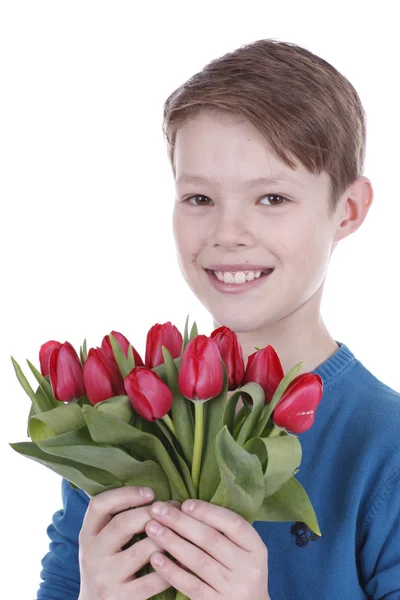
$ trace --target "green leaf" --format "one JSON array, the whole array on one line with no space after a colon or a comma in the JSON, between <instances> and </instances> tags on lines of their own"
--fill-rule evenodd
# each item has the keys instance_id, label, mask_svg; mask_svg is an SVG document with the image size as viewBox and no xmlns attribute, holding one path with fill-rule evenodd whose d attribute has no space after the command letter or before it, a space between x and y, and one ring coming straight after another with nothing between
<instances>
[{"instance_id":1,"label":"green leaf","mask_svg":"<svg viewBox=\"0 0 400 600\"><path fill-rule=\"evenodd\" d=\"M250 395L252 399L252 404L246 408L248 408L249 412L243 424L238 433L237 442L242 446L249 438L253 437L253 433L259 421L261 413L265 405L265 397L263 388L258 384L254 382L249 382L240 388L241 393L246 393Z\"/></svg>"},{"instance_id":2,"label":"green leaf","mask_svg":"<svg viewBox=\"0 0 400 600\"><path fill-rule=\"evenodd\" d=\"M39 385L52 407L55 408L59 406L60 402L56 400L53 394L52 388L50 383L48 379L42 376L42 375L28 359L27 362L31 371L35 377Z\"/></svg>"},{"instance_id":3,"label":"green leaf","mask_svg":"<svg viewBox=\"0 0 400 600\"><path fill-rule=\"evenodd\" d=\"M85 338L83 344L80 348L80 358L82 366L83 366L87 359L88 354L87 349L87 342Z\"/></svg>"},{"instance_id":4,"label":"green leaf","mask_svg":"<svg viewBox=\"0 0 400 600\"><path fill-rule=\"evenodd\" d=\"M151 434L141 431L118 418L112 415L107 414L86 405L82 410L86 422L92 439L97 443L102 443L123 446L135 458L142 460L146 460L151 459L158 463L163 470L169 482L171 489L172 499L183 501L189 497L187 489L178 471L166 449L158 438Z\"/></svg>"},{"instance_id":5,"label":"green leaf","mask_svg":"<svg viewBox=\"0 0 400 600\"><path fill-rule=\"evenodd\" d=\"M59 435L51 439L41 441L36 444L45 452L67 460L104 470L124 485L149 486L154 489L157 499L162 500L170 500L170 487L163 471L157 463L151 460L139 461L120 448L105 444L100 444L93 442L86 428L82 426L80 430Z\"/></svg>"},{"instance_id":6,"label":"green leaf","mask_svg":"<svg viewBox=\"0 0 400 600\"><path fill-rule=\"evenodd\" d=\"M94 407L95 409L100 411L117 417L127 423L131 423L134 421L137 414L134 410L128 396L126 395L121 395L119 396L115 396L111 398L95 404Z\"/></svg>"},{"instance_id":7,"label":"green leaf","mask_svg":"<svg viewBox=\"0 0 400 600\"><path fill-rule=\"evenodd\" d=\"M189 316L188 314L185 322L183 339L180 357L182 359L183 354L185 349L187 345L189 340L188 327Z\"/></svg>"},{"instance_id":8,"label":"green leaf","mask_svg":"<svg viewBox=\"0 0 400 600\"><path fill-rule=\"evenodd\" d=\"M191 476L189 469L187 464L178 451L174 440L173 436L164 422L160 419L157 420L157 424L160 428L170 444L172 448L177 462L182 476L184 480L186 487L191 498L196 498L196 493Z\"/></svg>"},{"instance_id":9,"label":"green leaf","mask_svg":"<svg viewBox=\"0 0 400 600\"><path fill-rule=\"evenodd\" d=\"M196 322L194 322L192 326L189 338L191 340L198 336L198 330Z\"/></svg>"},{"instance_id":10,"label":"green leaf","mask_svg":"<svg viewBox=\"0 0 400 600\"><path fill-rule=\"evenodd\" d=\"M236 408L237 404L240 399L241 395L240 389L237 389L227 400L225 404L223 416L223 425L226 425L232 436L235 428L236 417L240 412L248 414L246 412L247 407L244 405L236 415Z\"/></svg>"},{"instance_id":11,"label":"green leaf","mask_svg":"<svg viewBox=\"0 0 400 600\"><path fill-rule=\"evenodd\" d=\"M224 411L227 399L228 383L228 377L225 365L221 359L224 380L223 384L223 388L219 396L205 402L203 410L204 428L202 462L201 466L199 484L199 499L210 501L214 494L220 482L220 471L217 460L216 451L216 441L217 435L223 426L223 419Z\"/></svg>"},{"instance_id":12,"label":"green leaf","mask_svg":"<svg viewBox=\"0 0 400 600\"><path fill-rule=\"evenodd\" d=\"M306 492L299 482L293 476L273 495L265 498L255 516L255 520L262 521L282 522L286 521L293 522L303 522L315 533L321 537L321 534L316 515L308 496Z\"/></svg>"},{"instance_id":13,"label":"green leaf","mask_svg":"<svg viewBox=\"0 0 400 600\"><path fill-rule=\"evenodd\" d=\"M52 405L44 394L40 395L35 394L27 379L23 373L21 368L17 362L11 357L12 362L18 380L24 390L30 398L35 408L35 411L38 413L44 412L53 408Z\"/></svg>"},{"instance_id":14,"label":"green leaf","mask_svg":"<svg viewBox=\"0 0 400 600\"><path fill-rule=\"evenodd\" d=\"M85 491L88 495L92 497L101 492L114 488L121 487L121 483L105 471L84 465L81 465L69 460L48 454L42 450L34 442L21 442L9 445L17 452L45 466L67 480L75 486Z\"/></svg>"},{"instance_id":15,"label":"green leaf","mask_svg":"<svg viewBox=\"0 0 400 600\"><path fill-rule=\"evenodd\" d=\"M162 345L162 350L163 354L168 386L171 390L173 395L173 402L171 411L172 415L172 419L175 429L177 438L182 448L186 461L190 468L192 464L194 436L194 422L192 408L192 403L181 394L178 383L178 369L168 350Z\"/></svg>"},{"instance_id":16,"label":"green leaf","mask_svg":"<svg viewBox=\"0 0 400 600\"><path fill-rule=\"evenodd\" d=\"M220 471L221 481L216 492L210 502L230 509L242 516L251 523L265 496L263 474L260 461L256 455L248 453L235 441L229 432L226 425L217 435L216 446L217 460Z\"/></svg>"},{"instance_id":17,"label":"green leaf","mask_svg":"<svg viewBox=\"0 0 400 600\"><path fill-rule=\"evenodd\" d=\"M135 366L134 356L133 352L133 348L131 344L129 344L128 353L128 358L127 356L128 362L128 366L129 372L133 370Z\"/></svg>"},{"instance_id":18,"label":"green leaf","mask_svg":"<svg viewBox=\"0 0 400 600\"><path fill-rule=\"evenodd\" d=\"M165 366L165 362L151 369L164 381L162 382L166 383L168 385L167 375ZM178 370L179 370L181 362L181 358L179 357L173 360L175 364Z\"/></svg>"},{"instance_id":19,"label":"green leaf","mask_svg":"<svg viewBox=\"0 0 400 600\"><path fill-rule=\"evenodd\" d=\"M114 356L118 366L123 379L130 373L129 367L129 362L116 338L110 333L109 337Z\"/></svg>"},{"instance_id":20,"label":"green leaf","mask_svg":"<svg viewBox=\"0 0 400 600\"><path fill-rule=\"evenodd\" d=\"M267 463L264 470L265 492L265 496L273 495L284 483L292 477L300 465L302 457L302 452L301 445L297 436L291 435L285 435L281 437L263 438L254 438L248 441L244 447L247 451L257 455L262 464Z\"/></svg>"},{"instance_id":21,"label":"green leaf","mask_svg":"<svg viewBox=\"0 0 400 600\"><path fill-rule=\"evenodd\" d=\"M28 426L29 435L34 443L35 442L56 436L63 433L76 430L86 424L82 414L82 408L76 403L71 403L67 404L59 403L59 406L44 413L40 413L30 418Z\"/></svg>"}]
</instances>

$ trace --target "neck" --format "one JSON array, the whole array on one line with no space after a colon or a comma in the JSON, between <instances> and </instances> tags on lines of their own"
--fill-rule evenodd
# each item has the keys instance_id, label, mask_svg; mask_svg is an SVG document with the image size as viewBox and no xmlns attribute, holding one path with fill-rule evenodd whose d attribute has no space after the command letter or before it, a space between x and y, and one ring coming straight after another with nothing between
<instances>
[{"instance_id":1,"label":"neck","mask_svg":"<svg viewBox=\"0 0 400 600\"><path fill-rule=\"evenodd\" d=\"M325 361L337 351L338 346L328 331L323 320L319 310L319 298L314 297L295 312L281 320L272 324L269 324L260 330L245 332L237 332L246 365L248 356L256 351L256 347L260 349L268 345L273 346L281 361L285 374L299 362L303 363L298 374L312 371ZM219 326L215 321L214 328Z\"/></svg>"}]
</instances>

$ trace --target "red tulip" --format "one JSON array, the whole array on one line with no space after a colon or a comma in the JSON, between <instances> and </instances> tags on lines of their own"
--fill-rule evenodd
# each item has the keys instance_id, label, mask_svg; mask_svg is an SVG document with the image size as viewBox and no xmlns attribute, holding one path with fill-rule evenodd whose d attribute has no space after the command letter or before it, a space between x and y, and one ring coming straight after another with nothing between
<instances>
[{"instance_id":1,"label":"red tulip","mask_svg":"<svg viewBox=\"0 0 400 600\"><path fill-rule=\"evenodd\" d=\"M112 330L111 334L115 337L122 349L125 355L128 356L129 344L130 344L126 337L122 334ZM102 341L101 347L106 354L111 360L115 361L109 335L106 335ZM143 361L138 352L133 347L133 351L135 366L143 366Z\"/></svg>"},{"instance_id":2,"label":"red tulip","mask_svg":"<svg viewBox=\"0 0 400 600\"><path fill-rule=\"evenodd\" d=\"M149 331L147 335L146 345L145 364L148 368L153 368L165 362L162 352L162 346L165 346L171 355L173 359L179 357L181 352L183 338L181 334L177 328L169 322L162 324L155 324Z\"/></svg>"},{"instance_id":3,"label":"red tulip","mask_svg":"<svg viewBox=\"0 0 400 600\"><path fill-rule=\"evenodd\" d=\"M133 407L140 416L149 421L159 419L165 416L171 408L173 400L173 396L169 387L160 379L156 373L147 367L140 366L134 368L127 376L124 380L125 389Z\"/></svg>"},{"instance_id":4,"label":"red tulip","mask_svg":"<svg viewBox=\"0 0 400 600\"><path fill-rule=\"evenodd\" d=\"M222 359L226 367L228 375L228 389L231 391L239 387L242 383L244 375L244 362L242 350L238 337L235 332L225 326L221 326L213 331L210 336L217 345Z\"/></svg>"},{"instance_id":5,"label":"red tulip","mask_svg":"<svg viewBox=\"0 0 400 600\"><path fill-rule=\"evenodd\" d=\"M68 402L81 397L85 394L82 366L77 354L75 350L69 342L65 342L58 348L54 348L50 355L49 366L49 372L50 380L54 396L58 401Z\"/></svg>"},{"instance_id":6,"label":"red tulip","mask_svg":"<svg viewBox=\"0 0 400 600\"><path fill-rule=\"evenodd\" d=\"M263 388L265 396L265 404L270 402L279 384L284 376L282 365L276 352L272 346L269 345L255 352L249 356L244 377L243 384L250 382L256 382Z\"/></svg>"},{"instance_id":7,"label":"red tulip","mask_svg":"<svg viewBox=\"0 0 400 600\"><path fill-rule=\"evenodd\" d=\"M54 349L59 349L62 345L59 341L50 340L42 345L39 352L40 368L41 372L44 377L49 375L49 361L51 353Z\"/></svg>"},{"instance_id":8,"label":"red tulip","mask_svg":"<svg viewBox=\"0 0 400 600\"><path fill-rule=\"evenodd\" d=\"M323 382L319 375L311 373L306 373L298 376L291 382L275 409L273 417L273 421L277 426L285 429L293 433L303 433L311 427L314 421L316 410L322 397L323 391Z\"/></svg>"},{"instance_id":9,"label":"red tulip","mask_svg":"<svg viewBox=\"0 0 400 600\"><path fill-rule=\"evenodd\" d=\"M216 343L210 338L204 335L198 335L190 341L185 348L182 358L178 379L178 383L181 393L189 399L204 401L219 395L223 388L223 371L221 357Z\"/></svg>"},{"instance_id":10,"label":"red tulip","mask_svg":"<svg viewBox=\"0 0 400 600\"><path fill-rule=\"evenodd\" d=\"M91 403L95 404L112 397L125 394L123 379L115 360L111 360L107 355L102 348L93 348L89 350L87 359L84 364L83 369L83 374L86 393Z\"/></svg>"}]
</instances>

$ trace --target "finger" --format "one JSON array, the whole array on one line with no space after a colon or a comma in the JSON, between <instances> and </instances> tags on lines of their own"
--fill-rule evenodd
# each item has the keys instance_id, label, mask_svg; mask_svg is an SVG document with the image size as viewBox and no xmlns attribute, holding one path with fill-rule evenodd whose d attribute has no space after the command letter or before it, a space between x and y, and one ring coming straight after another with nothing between
<instances>
[{"instance_id":1,"label":"finger","mask_svg":"<svg viewBox=\"0 0 400 600\"><path fill-rule=\"evenodd\" d=\"M187 514L199 521L221 532L230 540L245 551L252 552L264 547L261 538L251 524L239 515L228 509L204 501L196 500L186 500L182 505L181 509L182 513Z\"/></svg>"},{"instance_id":2,"label":"finger","mask_svg":"<svg viewBox=\"0 0 400 600\"><path fill-rule=\"evenodd\" d=\"M165 503L157 502L149 506L149 512L152 517L177 533L183 538L191 542L206 552L224 566L230 568L233 553L243 552L243 559L246 559L245 552L226 537L219 531L186 514L182 511L169 506L165 507Z\"/></svg>"},{"instance_id":3,"label":"finger","mask_svg":"<svg viewBox=\"0 0 400 600\"><path fill-rule=\"evenodd\" d=\"M198 576L216 591L221 591L225 588L230 575L230 571L208 554L193 544L182 538L169 528L162 525L157 521L150 521L146 526L146 532L151 538L173 557Z\"/></svg>"},{"instance_id":4,"label":"finger","mask_svg":"<svg viewBox=\"0 0 400 600\"><path fill-rule=\"evenodd\" d=\"M125 584L124 592L124 596L118 596L119 600L147 600L171 587L171 584L156 572L154 572L136 579L133 581Z\"/></svg>"},{"instance_id":5,"label":"finger","mask_svg":"<svg viewBox=\"0 0 400 600\"><path fill-rule=\"evenodd\" d=\"M162 548L157 544L155 540L148 537L146 537L120 553L116 556L115 567L117 568L120 581L128 581L142 568L149 563L150 557L153 553L162 551Z\"/></svg>"},{"instance_id":6,"label":"finger","mask_svg":"<svg viewBox=\"0 0 400 600\"><path fill-rule=\"evenodd\" d=\"M106 491L99 494L91 499L83 521L82 530L82 534L84 539L92 537L98 534L116 513L150 503L154 498L154 492L149 488L142 488L131 486L125 486L120 488Z\"/></svg>"},{"instance_id":7,"label":"finger","mask_svg":"<svg viewBox=\"0 0 400 600\"><path fill-rule=\"evenodd\" d=\"M217 599L218 594L196 576L182 569L166 556L160 553L156 553L151 556L150 562L152 566L159 575L173 587L183 594L187 596L192 600L202 599L206 598L210 600Z\"/></svg>"},{"instance_id":8,"label":"finger","mask_svg":"<svg viewBox=\"0 0 400 600\"><path fill-rule=\"evenodd\" d=\"M95 544L101 549L102 553L113 554L120 551L126 543L130 542L134 535L144 532L146 523L152 518L149 512L149 506L143 506L132 510L128 510L115 515L96 537Z\"/></svg>"}]
</instances>

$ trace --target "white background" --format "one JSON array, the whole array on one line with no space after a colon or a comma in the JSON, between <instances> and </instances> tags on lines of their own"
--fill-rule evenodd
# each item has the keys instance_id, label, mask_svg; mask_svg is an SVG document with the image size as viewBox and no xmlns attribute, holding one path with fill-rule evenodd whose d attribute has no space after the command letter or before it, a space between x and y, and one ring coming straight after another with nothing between
<instances>
[{"instance_id":1,"label":"white background","mask_svg":"<svg viewBox=\"0 0 400 600\"><path fill-rule=\"evenodd\" d=\"M2 574L2 587L11 599L33 598L39 582L40 562L48 547L46 528L60 504L60 477L13 452L6 444L25 439L29 401L14 377L10 355L23 365L27 357L38 365L38 348L47 339L68 340L77 347L86 336L91 347L113 328L123 332L142 353L146 334L152 324L169 320L182 328L186 314L197 321L201 333L212 331L212 320L186 286L176 263L171 227L174 188L161 130L162 104L170 93L210 60L248 42L267 37L298 43L326 59L349 78L358 91L368 116L368 141L365 174L374 182L375 200L363 228L340 244L332 260L323 306L323 314L334 339L345 342L363 363L388 385L400 390L399 351L399 157L398 21L395 17L395 2L290 2L174 1L164 2L3 0L0 11L0 76L1 320L0 369L2 386L0 423L2 547L8 565Z\"/></svg>"}]
</instances>

